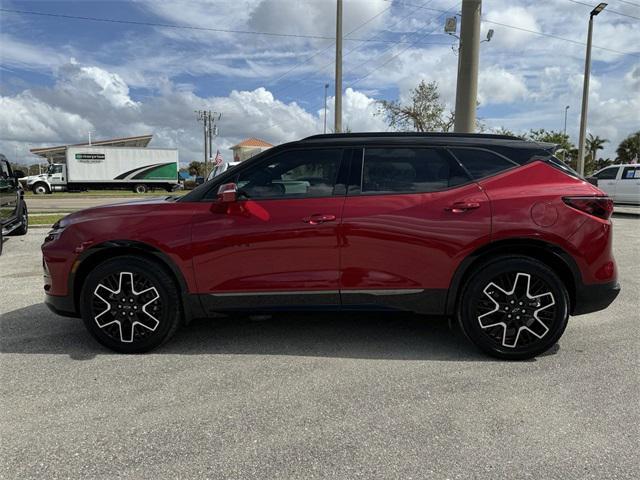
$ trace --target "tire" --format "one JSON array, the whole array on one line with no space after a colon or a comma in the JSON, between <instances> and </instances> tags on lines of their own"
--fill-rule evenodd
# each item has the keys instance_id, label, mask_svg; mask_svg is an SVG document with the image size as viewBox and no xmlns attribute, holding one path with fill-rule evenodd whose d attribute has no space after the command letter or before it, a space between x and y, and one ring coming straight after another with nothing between
<instances>
[{"instance_id":1,"label":"tire","mask_svg":"<svg viewBox=\"0 0 640 480\"><path fill-rule=\"evenodd\" d=\"M91 271L84 282L80 299L80 312L86 327L95 339L104 346L121 353L143 353L158 347L172 337L182 323L181 302L178 289L173 279L163 266L145 258L133 256L121 256L106 261L100 264Z\"/></svg>"},{"instance_id":2,"label":"tire","mask_svg":"<svg viewBox=\"0 0 640 480\"><path fill-rule=\"evenodd\" d=\"M3 245L3 241L2 226L0 222L0 255L2 255Z\"/></svg>"},{"instance_id":3,"label":"tire","mask_svg":"<svg viewBox=\"0 0 640 480\"><path fill-rule=\"evenodd\" d=\"M28 212L26 203L22 200L20 212L21 221L20 226L11 233L12 236L26 235L28 231Z\"/></svg>"},{"instance_id":4,"label":"tire","mask_svg":"<svg viewBox=\"0 0 640 480\"><path fill-rule=\"evenodd\" d=\"M556 273L544 264L534 259L523 256L501 257L481 266L469 279L464 287L458 304L457 313L459 323L467 338L483 351L492 356L503 359L519 360L532 358L546 351L557 343L567 326L570 306L568 293L566 287Z\"/></svg>"},{"instance_id":5,"label":"tire","mask_svg":"<svg viewBox=\"0 0 640 480\"><path fill-rule=\"evenodd\" d=\"M43 194L47 194L51 193L49 188L46 184L42 182L38 182L32 186L32 190L34 194L38 195Z\"/></svg>"},{"instance_id":6,"label":"tire","mask_svg":"<svg viewBox=\"0 0 640 480\"><path fill-rule=\"evenodd\" d=\"M135 193L139 194L143 194L147 192L148 191L148 187L146 185L142 184L138 184L134 186L133 191Z\"/></svg>"}]
</instances>

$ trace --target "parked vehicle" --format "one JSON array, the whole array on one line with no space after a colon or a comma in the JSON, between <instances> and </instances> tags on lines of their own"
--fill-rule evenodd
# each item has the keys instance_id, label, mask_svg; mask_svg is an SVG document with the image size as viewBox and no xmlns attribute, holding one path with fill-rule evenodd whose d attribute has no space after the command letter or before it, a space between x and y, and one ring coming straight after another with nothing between
<instances>
[{"instance_id":1,"label":"parked vehicle","mask_svg":"<svg viewBox=\"0 0 640 480\"><path fill-rule=\"evenodd\" d=\"M240 164L242 162L224 162L219 165L218 165L211 171L207 177L207 181L211 180L215 177L225 172L230 168Z\"/></svg>"},{"instance_id":2,"label":"parked vehicle","mask_svg":"<svg viewBox=\"0 0 640 480\"><path fill-rule=\"evenodd\" d=\"M0 154L0 254L2 254L4 236L11 235L23 235L27 233L28 229L28 213L26 204L24 198L24 193L18 179L24 176L23 172L18 170L13 171L9 162L4 155Z\"/></svg>"},{"instance_id":3,"label":"parked vehicle","mask_svg":"<svg viewBox=\"0 0 640 480\"><path fill-rule=\"evenodd\" d=\"M130 189L137 193L144 193L150 189L159 188L172 192L179 185L178 172L178 153L176 149L141 148L135 147L69 146L66 151L66 163L55 163L50 165L44 174L30 176L23 179L28 189L37 194L46 194L58 191L81 191L89 189Z\"/></svg>"},{"instance_id":4,"label":"parked vehicle","mask_svg":"<svg viewBox=\"0 0 640 480\"><path fill-rule=\"evenodd\" d=\"M602 168L588 179L611 197L615 204L640 205L640 164L626 164L624 165L614 165Z\"/></svg>"},{"instance_id":5,"label":"parked vehicle","mask_svg":"<svg viewBox=\"0 0 640 480\"><path fill-rule=\"evenodd\" d=\"M278 146L246 161L179 198L169 198L98 207L71 214L54 225L43 246L46 302L55 313L82 317L87 328L100 343L120 352L145 352L165 342L182 323L221 312L262 312L286 309L398 310L455 317L469 339L484 351L500 358L519 359L535 356L554 346L564 331L570 314L577 315L606 308L620 292L611 244L612 200L553 156L553 146L505 136L488 135L382 133L321 135Z\"/></svg>"}]
</instances>

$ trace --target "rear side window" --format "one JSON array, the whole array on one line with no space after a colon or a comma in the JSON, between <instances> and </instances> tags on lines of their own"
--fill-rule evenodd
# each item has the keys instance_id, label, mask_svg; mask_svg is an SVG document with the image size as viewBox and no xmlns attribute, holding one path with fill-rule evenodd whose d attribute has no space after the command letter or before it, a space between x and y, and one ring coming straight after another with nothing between
<instances>
[{"instance_id":1,"label":"rear side window","mask_svg":"<svg viewBox=\"0 0 640 480\"><path fill-rule=\"evenodd\" d=\"M624 167L621 179L624 180L640 179L640 167Z\"/></svg>"},{"instance_id":2,"label":"rear side window","mask_svg":"<svg viewBox=\"0 0 640 480\"><path fill-rule=\"evenodd\" d=\"M466 183L470 181L464 170L443 151L426 148L366 148L364 158L364 164L362 168L362 194L389 193L422 193L438 191Z\"/></svg>"},{"instance_id":3,"label":"rear side window","mask_svg":"<svg viewBox=\"0 0 640 480\"><path fill-rule=\"evenodd\" d=\"M517 164L489 151L485 150L466 148L451 148L452 152L469 172L474 179L478 180L517 166Z\"/></svg>"},{"instance_id":4,"label":"rear side window","mask_svg":"<svg viewBox=\"0 0 640 480\"><path fill-rule=\"evenodd\" d=\"M606 168L594 176L598 178L598 179L607 180L615 179L617 175L619 168L620 167L612 167L610 168Z\"/></svg>"},{"instance_id":5,"label":"rear side window","mask_svg":"<svg viewBox=\"0 0 640 480\"><path fill-rule=\"evenodd\" d=\"M4 161L0 161L0 178L4 179L8 179L9 177L9 172L7 163Z\"/></svg>"}]
</instances>

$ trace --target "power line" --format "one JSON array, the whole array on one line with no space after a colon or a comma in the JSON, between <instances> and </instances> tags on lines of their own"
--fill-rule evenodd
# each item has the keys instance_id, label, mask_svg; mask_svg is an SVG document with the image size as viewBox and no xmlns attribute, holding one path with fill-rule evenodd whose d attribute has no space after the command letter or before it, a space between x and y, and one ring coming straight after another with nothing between
<instances>
[{"instance_id":1,"label":"power line","mask_svg":"<svg viewBox=\"0 0 640 480\"><path fill-rule=\"evenodd\" d=\"M356 84L367 78L375 72L385 66L400 55L409 49L413 46L415 42L410 44L405 48L396 53L385 62L354 81L350 82L347 88L352 87ZM440 19L444 14L449 13L452 9L458 5L457 0L452 6L442 12L436 19ZM440 27L438 24L436 27L426 34L427 35L432 33Z\"/></svg>"},{"instance_id":2,"label":"power line","mask_svg":"<svg viewBox=\"0 0 640 480\"><path fill-rule=\"evenodd\" d=\"M310 60L321 54L330 48L335 44L335 39L331 44L324 48L311 55L305 59L299 62L290 69L274 79L269 81L268 83L272 84L278 81L283 78L296 69L300 66L306 63ZM345 35L345 39L351 34L355 32L371 22L373 20L392 8L391 4L390 6L384 9L375 15L359 25Z\"/></svg>"},{"instance_id":3,"label":"power line","mask_svg":"<svg viewBox=\"0 0 640 480\"><path fill-rule=\"evenodd\" d=\"M396 20L392 25L396 25L408 17L421 6L427 5L434 0L429 0L419 6L407 15ZM316 75L311 75L298 80L288 85L290 87L298 84ZM360 49L364 44L360 45L360 46L349 49L343 56L343 59L353 52ZM317 72L321 72L334 63L332 59L331 61L318 68ZM424 43L424 45L447 45L450 43ZM379 55L383 54L393 47L392 45L377 54ZM379 33L369 38L371 41L382 34L380 31ZM273 90L272 93L276 93L284 89L282 86L281 88ZM369 61L365 61L354 68L358 68ZM411 33L410 37L419 33L419 31ZM402 42L405 43L415 44L415 42Z\"/></svg>"},{"instance_id":4,"label":"power line","mask_svg":"<svg viewBox=\"0 0 640 480\"><path fill-rule=\"evenodd\" d=\"M144 26L191 30L198 31L204 31L220 33L228 33L250 35L308 39L323 40L335 40L334 36L315 35L293 34L273 32L267 32L247 30L240 30L193 26L129 20L84 16L71 15L12 9L0 8L0 12L18 14L49 17L76 20ZM395 40L371 40L360 38L345 38L345 40L360 42L391 43L395 44L404 42Z\"/></svg>"},{"instance_id":5,"label":"power line","mask_svg":"<svg viewBox=\"0 0 640 480\"><path fill-rule=\"evenodd\" d=\"M639 3L635 3L627 0L618 0L619 2L634 6L639 7L640 7L640 5Z\"/></svg>"},{"instance_id":6,"label":"power line","mask_svg":"<svg viewBox=\"0 0 640 480\"><path fill-rule=\"evenodd\" d=\"M605 12L615 14L633 19L640 20L640 17L627 14L608 8L607 8L603 11ZM590 4L575 0L566 0L570 2L581 5L586 6L593 9L596 6Z\"/></svg>"},{"instance_id":7,"label":"power line","mask_svg":"<svg viewBox=\"0 0 640 480\"><path fill-rule=\"evenodd\" d=\"M483 18L482 21L488 23L499 25L503 27L521 31L537 35L556 39L579 45L586 46L587 43L540 31L528 29L490 20ZM592 44L592 48L594 48L622 55L628 55L640 58L640 53L622 51L606 47L597 46ZM396 3L408 6L416 6L415 4L404 2L394 2ZM429 10L444 12L444 10L439 9L429 8ZM392 0L383 0L386 1L394 1Z\"/></svg>"}]
</instances>

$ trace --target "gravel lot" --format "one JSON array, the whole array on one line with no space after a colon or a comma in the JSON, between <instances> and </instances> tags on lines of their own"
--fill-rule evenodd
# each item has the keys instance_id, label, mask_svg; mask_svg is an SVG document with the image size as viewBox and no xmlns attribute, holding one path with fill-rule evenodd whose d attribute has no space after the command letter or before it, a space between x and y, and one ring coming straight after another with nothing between
<instances>
[{"instance_id":1,"label":"gravel lot","mask_svg":"<svg viewBox=\"0 0 640 480\"><path fill-rule=\"evenodd\" d=\"M618 215L615 222L615 247L623 291L609 310L572 319L563 338L552 352L533 361L514 363L495 361L481 355L444 321L429 321L410 315L280 315L264 320L242 318L194 323L161 349L141 357L112 354L93 341L79 321L55 316L43 306L39 247L46 230L33 230L25 237L9 238L0 259L1 371L0 478L150 478L231 478L235 479L314 478L439 478L560 478L565 479L640 478L637 447L640 436L640 341L638 333L640 318L640 218Z\"/></svg>"}]
</instances>

